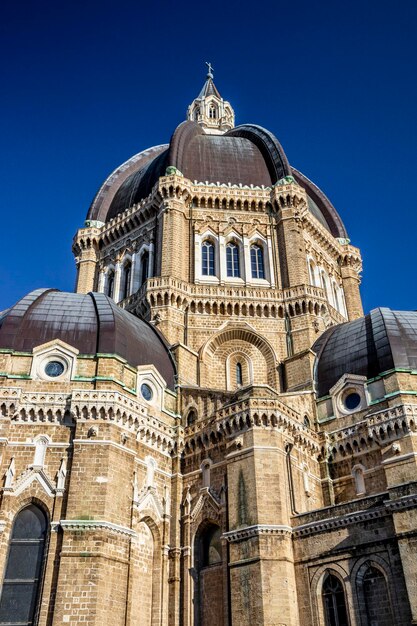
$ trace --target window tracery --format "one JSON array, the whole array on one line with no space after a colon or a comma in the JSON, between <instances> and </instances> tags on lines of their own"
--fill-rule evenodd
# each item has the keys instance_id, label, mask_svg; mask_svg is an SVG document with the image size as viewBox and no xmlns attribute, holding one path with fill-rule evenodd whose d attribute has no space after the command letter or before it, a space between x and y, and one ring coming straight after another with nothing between
<instances>
[{"instance_id":1,"label":"window tracery","mask_svg":"<svg viewBox=\"0 0 417 626\"><path fill-rule=\"evenodd\" d=\"M238 245L233 242L229 242L226 246L226 268L228 277L240 277L239 249Z\"/></svg>"},{"instance_id":2,"label":"window tracery","mask_svg":"<svg viewBox=\"0 0 417 626\"><path fill-rule=\"evenodd\" d=\"M348 626L348 621L345 596L344 590L341 582L337 577L330 573L327 573L323 584L322 595L324 607L326 626Z\"/></svg>"},{"instance_id":3,"label":"window tracery","mask_svg":"<svg viewBox=\"0 0 417 626\"><path fill-rule=\"evenodd\" d=\"M263 249L257 244L253 244L250 249L251 267L252 278L259 279L265 279L264 256Z\"/></svg>"},{"instance_id":4,"label":"window tracery","mask_svg":"<svg viewBox=\"0 0 417 626\"><path fill-rule=\"evenodd\" d=\"M215 276L215 251L214 244L209 240L205 240L202 244L202 276Z\"/></svg>"}]
</instances>

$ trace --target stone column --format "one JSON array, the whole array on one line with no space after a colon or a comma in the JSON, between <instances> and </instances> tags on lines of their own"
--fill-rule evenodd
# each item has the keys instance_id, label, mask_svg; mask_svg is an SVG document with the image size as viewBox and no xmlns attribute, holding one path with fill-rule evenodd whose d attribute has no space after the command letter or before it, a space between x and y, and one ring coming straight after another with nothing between
<instances>
[{"instance_id":1,"label":"stone column","mask_svg":"<svg viewBox=\"0 0 417 626\"><path fill-rule=\"evenodd\" d=\"M104 293L105 285L106 273L105 269L101 269L99 273L98 284L98 292L103 293Z\"/></svg>"},{"instance_id":2,"label":"stone column","mask_svg":"<svg viewBox=\"0 0 417 626\"><path fill-rule=\"evenodd\" d=\"M269 278L271 285L274 289L276 284L275 277L273 258L273 253L272 242L271 237L268 236L267 241L267 251L268 255L266 259L265 260L265 268L269 267Z\"/></svg>"},{"instance_id":3,"label":"stone column","mask_svg":"<svg viewBox=\"0 0 417 626\"><path fill-rule=\"evenodd\" d=\"M134 294L137 288L135 282L136 284L136 273L137 257L137 253L133 252L132 254L131 261L131 272L129 290L129 294Z\"/></svg>"},{"instance_id":4,"label":"stone column","mask_svg":"<svg viewBox=\"0 0 417 626\"><path fill-rule=\"evenodd\" d=\"M121 277L122 267L120 262L116 262L115 266L114 287L114 291L113 298L115 302L119 302L120 296L121 281Z\"/></svg>"}]
</instances>

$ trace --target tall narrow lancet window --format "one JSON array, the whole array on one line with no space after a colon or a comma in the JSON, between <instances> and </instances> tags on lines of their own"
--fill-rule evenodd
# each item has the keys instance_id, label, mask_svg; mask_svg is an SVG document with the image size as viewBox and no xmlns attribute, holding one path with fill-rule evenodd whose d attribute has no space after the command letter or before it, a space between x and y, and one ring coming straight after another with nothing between
<instances>
[{"instance_id":1,"label":"tall narrow lancet window","mask_svg":"<svg viewBox=\"0 0 417 626\"><path fill-rule=\"evenodd\" d=\"M236 382L237 386L242 386L243 382L243 378L242 365L240 362L237 362L236 365Z\"/></svg>"},{"instance_id":2,"label":"tall narrow lancet window","mask_svg":"<svg viewBox=\"0 0 417 626\"><path fill-rule=\"evenodd\" d=\"M323 599L326 626L349 626L348 623L345 595L341 581L335 576L329 573L328 573L324 581L322 593Z\"/></svg>"},{"instance_id":3,"label":"tall narrow lancet window","mask_svg":"<svg viewBox=\"0 0 417 626\"><path fill-rule=\"evenodd\" d=\"M260 246L256 245L252 245L250 250L251 262L251 266L252 278L259 279L265 279L264 263L263 250Z\"/></svg>"},{"instance_id":4,"label":"tall narrow lancet window","mask_svg":"<svg viewBox=\"0 0 417 626\"><path fill-rule=\"evenodd\" d=\"M124 265L123 280L121 296L121 300L123 300L129 296L130 295L130 291L131 271L132 267L130 262L129 262Z\"/></svg>"},{"instance_id":5,"label":"tall narrow lancet window","mask_svg":"<svg viewBox=\"0 0 417 626\"><path fill-rule=\"evenodd\" d=\"M226 259L227 277L240 277L239 258L239 250L238 246L234 243L228 243L226 247Z\"/></svg>"},{"instance_id":6,"label":"tall narrow lancet window","mask_svg":"<svg viewBox=\"0 0 417 626\"><path fill-rule=\"evenodd\" d=\"M47 518L40 508L33 504L21 510L14 522L8 553L7 562L0 602L0 625L19 626L17 625L33 626L37 621L37 616L45 550L47 534Z\"/></svg>"},{"instance_id":7,"label":"tall narrow lancet window","mask_svg":"<svg viewBox=\"0 0 417 626\"><path fill-rule=\"evenodd\" d=\"M149 273L149 253L150 252L146 251L142 254L141 259L140 273L141 281L141 285L147 280Z\"/></svg>"},{"instance_id":8,"label":"tall narrow lancet window","mask_svg":"<svg viewBox=\"0 0 417 626\"><path fill-rule=\"evenodd\" d=\"M114 286L115 278L114 273L115 272L111 271L108 273L107 282L107 287L106 292L109 297L112 298L114 297Z\"/></svg>"},{"instance_id":9,"label":"tall narrow lancet window","mask_svg":"<svg viewBox=\"0 0 417 626\"><path fill-rule=\"evenodd\" d=\"M310 260L309 266L310 284L314 286L316 286L316 281L315 277L316 273L314 263L311 261Z\"/></svg>"},{"instance_id":10,"label":"tall narrow lancet window","mask_svg":"<svg viewBox=\"0 0 417 626\"><path fill-rule=\"evenodd\" d=\"M215 276L215 251L213 243L207 240L202 243L202 275L209 276Z\"/></svg>"}]
</instances>

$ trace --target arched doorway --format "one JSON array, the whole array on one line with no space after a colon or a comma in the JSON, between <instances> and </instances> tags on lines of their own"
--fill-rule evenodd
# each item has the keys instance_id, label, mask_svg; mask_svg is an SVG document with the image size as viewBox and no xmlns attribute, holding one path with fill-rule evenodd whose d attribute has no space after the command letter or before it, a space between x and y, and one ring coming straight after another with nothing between
<instances>
[{"instance_id":1,"label":"arched doorway","mask_svg":"<svg viewBox=\"0 0 417 626\"><path fill-rule=\"evenodd\" d=\"M213 523L207 523L197 534L194 543L195 590L194 597L194 626L211 626L224 623L224 575L221 536L222 532L219 526Z\"/></svg>"},{"instance_id":2,"label":"arched doorway","mask_svg":"<svg viewBox=\"0 0 417 626\"><path fill-rule=\"evenodd\" d=\"M6 569L1 593L0 606L0 624L10 625L21 624L28 626L35 624L38 611L42 578L43 574L48 525L46 515L38 506L31 504L20 511L17 515L14 522L9 545Z\"/></svg>"}]
</instances>

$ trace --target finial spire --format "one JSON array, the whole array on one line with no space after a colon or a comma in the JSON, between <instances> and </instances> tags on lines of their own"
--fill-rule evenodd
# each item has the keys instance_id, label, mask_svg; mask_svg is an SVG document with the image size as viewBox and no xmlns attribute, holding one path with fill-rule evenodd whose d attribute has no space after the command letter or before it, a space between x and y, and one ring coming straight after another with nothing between
<instances>
[{"instance_id":1,"label":"finial spire","mask_svg":"<svg viewBox=\"0 0 417 626\"><path fill-rule=\"evenodd\" d=\"M213 79L214 77L214 69L211 63L209 62L205 62L208 68L207 78L209 78Z\"/></svg>"},{"instance_id":2,"label":"finial spire","mask_svg":"<svg viewBox=\"0 0 417 626\"><path fill-rule=\"evenodd\" d=\"M205 83L198 96L194 100L188 108L187 115L187 119L196 122L205 129L205 134L223 134L234 127L234 113L230 103L224 100L221 96L214 83L213 79L214 69L211 62L205 62L208 71Z\"/></svg>"}]
</instances>

